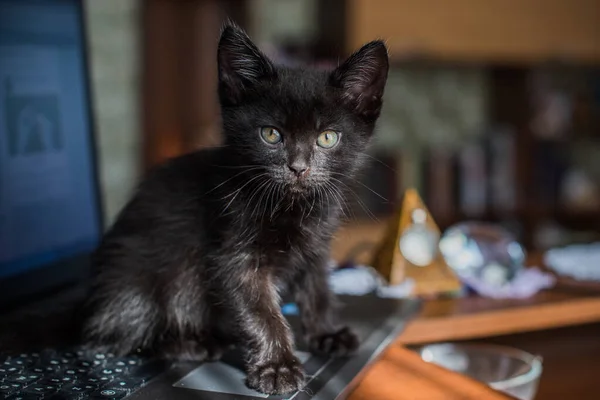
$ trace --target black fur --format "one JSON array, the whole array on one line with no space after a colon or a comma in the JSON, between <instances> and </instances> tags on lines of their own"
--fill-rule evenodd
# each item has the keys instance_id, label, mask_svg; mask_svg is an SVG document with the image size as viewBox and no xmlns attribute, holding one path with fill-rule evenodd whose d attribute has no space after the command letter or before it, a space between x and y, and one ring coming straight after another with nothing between
<instances>
[{"instance_id":1,"label":"black fur","mask_svg":"<svg viewBox=\"0 0 600 400\"><path fill-rule=\"evenodd\" d=\"M91 346L100 346L121 355L139 348L150 349L167 358L203 360L218 358L226 347L238 343L247 353L248 386L266 393L283 393L299 389L304 381L301 365L293 354L293 337L279 307L280 293L292 293L300 308L304 333L313 351L340 356L352 352L358 345L356 336L347 328L337 327L332 313L333 301L327 286L327 266L331 236L337 228L345 192L360 164L379 113L388 67L387 49L379 40L365 46L333 72L280 68L267 59L240 29L230 24L222 32L218 51L220 99L225 142L223 147L199 151L170 160L147 177L106 235L94 258L96 276L83 333ZM341 135L338 145L328 150L315 145L319 133L330 129ZM277 127L284 140L276 145L267 144L260 136L260 127ZM289 166L300 163L311 169L299 178Z\"/></svg>"}]
</instances>

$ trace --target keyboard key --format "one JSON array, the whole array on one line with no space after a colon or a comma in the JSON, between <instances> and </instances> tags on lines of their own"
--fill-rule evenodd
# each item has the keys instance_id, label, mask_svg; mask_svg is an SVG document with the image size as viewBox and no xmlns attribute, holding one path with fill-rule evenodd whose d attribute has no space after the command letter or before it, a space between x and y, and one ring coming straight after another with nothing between
<instances>
[{"instance_id":1,"label":"keyboard key","mask_svg":"<svg viewBox=\"0 0 600 400\"><path fill-rule=\"evenodd\" d=\"M61 357L62 358L53 358L47 361L46 362L51 365L56 366L64 366L69 364L70 363L69 359Z\"/></svg>"},{"instance_id":2,"label":"keyboard key","mask_svg":"<svg viewBox=\"0 0 600 400\"><path fill-rule=\"evenodd\" d=\"M16 391L17 389L18 388L14 388L11 384L7 383L1 383L0 386L0 395L2 395L4 396L12 393Z\"/></svg>"},{"instance_id":3,"label":"keyboard key","mask_svg":"<svg viewBox=\"0 0 600 400\"><path fill-rule=\"evenodd\" d=\"M81 380L85 383L96 384L104 384L108 382L112 381L113 377L112 375L100 375L93 373L85 377L84 376Z\"/></svg>"},{"instance_id":4,"label":"keyboard key","mask_svg":"<svg viewBox=\"0 0 600 400\"><path fill-rule=\"evenodd\" d=\"M85 360L80 360L82 361L78 361L75 365L80 368L88 368L86 369L92 368L92 362Z\"/></svg>"},{"instance_id":5,"label":"keyboard key","mask_svg":"<svg viewBox=\"0 0 600 400\"><path fill-rule=\"evenodd\" d=\"M34 394L21 393L17 394L14 394L10 396L5 398L5 400L39 400L41 396Z\"/></svg>"},{"instance_id":6,"label":"keyboard key","mask_svg":"<svg viewBox=\"0 0 600 400\"><path fill-rule=\"evenodd\" d=\"M86 385L72 384L71 384L63 386L60 390L60 393L64 394L68 394L69 392L73 397L73 394L78 395L82 394L96 391L98 389L97 386L93 385Z\"/></svg>"},{"instance_id":7,"label":"keyboard key","mask_svg":"<svg viewBox=\"0 0 600 400\"><path fill-rule=\"evenodd\" d=\"M113 381L108 384L105 388L117 388L125 390L131 390L135 389L140 386L142 382L138 380L132 379L119 379Z\"/></svg>"},{"instance_id":8,"label":"keyboard key","mask_svg":"<svg viewBox=\"0 0 600 400\"><path fill-rule=\"evenodd\" d=\"M127 364L130 366L138 366L144 364L144 360L140 358L136 357L135 358L131 358L127 360Z\"/></svg>"},{"instance_id":9,"label":"keyboard key","mask_svg":"<svg viewBox=\"0 0 600 400\"><path fill-rule=\"evenodd\" d=\"M7 379L9 382L22 383L24 384L34 382L40 379L41 379L41 375L33 374L22 374L24 375L19 375L13 376Z\"/></svg>"},{"instance_id":10,"label":"keyboard key","mask_svg":"<svg viewBox=\"0 0 600 400\"><path fill-rule=\"evenodd\" d=\"M9 382L4 382L0 384L0 393L2 393L9 394L22 389L23 385L23 384L19 383Z\"/></svg>"},{"instance_id":11,"label":"keyboard key","mask_svg":"<svg viewBox=\"0 0 600 400\"><path fill-rule=\"evenodd\" d=\"M90 393L90 396L95 399L99 399L118 400L123 398L128 394L126 391L110 389L105 389L101 390L98 390L94 392Z\"/></svg>"},{"instance_id":12,"label":"keyboard key","mask_svg":"<svg viewBox=\"0 0 600 400\"><path fill-rule=\"evenodd\" d=\"M44 368L45 374L53 374L59 372L61 368L60 367L59 365L52 365L50 366L45 366Z\"/></svg>"},{"instance_id":13,"label":"keyboard key","mask_svg":"<svg viewBox=\"0 0 600 400\"><path fill-rule=\"evenodd\" d=\"M85 384L83 386L86 392L91 392L97 390L99 387L99 385L95 384Z\"/></svg>"},{"instance_id":14,"label":"keyboard key","mask_svg":"<svg viewBox=\"0 0 600 400\"><path fill-rule=\"evenodd\" d=\"M62 376L60 378L63 384L68 383L72 383L76 380L75 377L71 376Z\"/></svg>"},{"instance_id":15,"label":"keyboard key","mask_svg":"<svg viewBox=\"0 0 600 400\"><path fill-rule=\"evenodd\" d=\"M5 373L4 371L3 375L8 376L20 374L22 372L22 368L13 366L8 366L10 367L5 368Z\"/></svg>"},{"instance_id":16,"label":"keyboard key","mask_svg":"<svg viewBox=\"0 0 600 400\"><path fill-rule=\"evenodd\" d=\"M114 355L110 353L98 353L94 355L94 359L97 360L104 361L109 359L114 358Z\"/></svg>"},{"instance_id":17,"label":"keyboard key","mask_svg":"<svg viewBox=\"0 0 600 400\"><path fill-rule=\"evenodd\" d=\"M27 366L28 366L29 363L25 360L19 357L15 358L11 358L5 361L1 364L0 365L6 368L15 367L22 369Z\"/></svg>"},{"instance_id":18,"label":"keyboard key","mask_svg":"<svg viewBox=\"0 0 600 400\"><path fill-rule=\"evenodd\" d=\"M62 377L48 377L46 378L45 378L40 381L40 384L47 385L52 385L59 386L63 384L64 383L61 378Z\"/></svg>"},{"instance_id":19,"label":"keyboard key","mask_svg":"<svg viewBox=\"0 0 600 400\"><path fill-rule=\"evenodd\" d=\"M36 360L29 359L20 357L17 358L13 359L12 358L11 363L13 366L17 366L23 368L31 366L35 364Z\"/></svg>"},{"instance_id":20,"label":"keyboard key","mask_svg":"<svg viewBox=\"0 0 600 400\"><path fill-rule=\"evenodd\" d=\"M43 395L43 396L47 395L52 394L58 391L58 387L53 385L33 385L26 387L23 391L24 393L33 394Z\"/></svg>"}]
</instances>

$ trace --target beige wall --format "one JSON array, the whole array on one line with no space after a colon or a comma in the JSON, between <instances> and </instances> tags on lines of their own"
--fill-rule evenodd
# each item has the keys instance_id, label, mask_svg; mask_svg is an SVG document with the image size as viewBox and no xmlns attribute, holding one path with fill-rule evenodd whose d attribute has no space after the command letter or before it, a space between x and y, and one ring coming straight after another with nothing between
<instances>
[{"instance_id":1,"label":"beige wall","mask_svg":"<svg viewBox=\"0 0 600 400\"><path fill-rule=\"evenodd\" d=\"M100 169L100 175L106 222L110 223L127 200L139 176L141 163L140 106L140 70L139 66L140 44L140 0L87 0L85 4L91 61L92 92L96 122Z\"/></svg>"}]
</instances>

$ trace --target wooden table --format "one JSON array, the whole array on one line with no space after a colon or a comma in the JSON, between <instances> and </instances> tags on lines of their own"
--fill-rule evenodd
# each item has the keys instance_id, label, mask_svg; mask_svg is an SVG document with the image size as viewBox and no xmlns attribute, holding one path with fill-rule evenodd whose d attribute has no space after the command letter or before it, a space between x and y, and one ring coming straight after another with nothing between
<instances>
[{"instance_id":1,"label":"wooden table","mask_svg":"<svg viewBox=\"0 0 600 400\"><path fill-rule=\"evenodd\" d=\"M543 370L537 394L536 400L598 400L600 391L600 381L595 371L600 371L600 323L589 324L546 330L492 337L474 340L468 342L485 343L499 345L506 345L518 348L533 354L540 355L543 359Z\"/></svg>"},{"instance_id":2,"label":"wooden table","mask_svg":"<svg viewBox=\"0 0 600 400\"><path fill-rule=\"evenodd\" d=\"M418 317L409 324L398 340L404 344L413 344L477 338L541 330L545 329L577 325L600 321L600 295L561 287L542 292L529 299L521 300L496 300L474 296L466 298L426 301Z\"/></svg>"},{"instance_id":3,"label":"wooden table","mask_svg":"<svg viewBox=\"0 0 600 400\"><path fill-rule=\"evenodd\" d=\"M367 372L357 388L349 396L349 400L459 400L506 400L512 399L482 384L463 376L429 363L422 361L419 355L398 345L392 345L384 354Z\"/></svg>"},{"instance_id":4,"label":"wooden table","mask_svg":"<svg viewBox=\"0 0 600 400\"><path fill-rule=\"evenodd\" d=\"M419 356L403 346L436 342L495 337L502 335L538 331L550 328L573 326L600 321L600 296L566 289L556 289L543 292L527 300L496 300L477 297L427 301L418 317L408 325L406 329L367 373L358 387L349 398L353 400L424 399L488 399L507 398L472 380L422 361ZM508 340L494 340L528 350L518 342L512 343Z\"/></svg>"},{"instance_id":5,"label":"wooden table","mask_svg":"<svg viewBox=\"0 0 600 400\"><path fill-rule=\"evenodd\" d=\"M600 292L580 289L559 285L554 289L542 292L531 298L522 300L496 300L475 296L457 299L432 300L426 302L417 318L411 322L397 340L383 355L367 373L356 390L350 396L351 400L424 399L486 399L507 398L474 381L424 362L417 355L402 347L407 345L481 338L503 335L537 331L553 328L573 326L600 321ZM333 257L343 261L349 252L362 242L375 242L382 236L385 226L382 222L349 226L339 232L333 246ZM368 263L370 254L368 249L357 256L359 262ZM539 265L540 256L530 257L530 264Z\"/></svg>"}]
</instances>

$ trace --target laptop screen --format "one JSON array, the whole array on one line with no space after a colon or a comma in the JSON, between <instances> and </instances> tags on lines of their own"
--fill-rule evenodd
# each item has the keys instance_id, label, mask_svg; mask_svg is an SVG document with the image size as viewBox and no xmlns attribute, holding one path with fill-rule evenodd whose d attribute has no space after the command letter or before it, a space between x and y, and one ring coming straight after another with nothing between
<instances>
[{"instance_id":1,"label":"laptop screen","mask_svg":"<svg viewBox=\"0 0 600 400\"><path fill-rule=\"evenodd\" d=\"M13 276L91 251L97 244L101 230L95 178L92 136L88 100L83 28L81 21L81 6L78 1L58 0L54 1L0 0L0 279Z\"/></svg>"}]
</instances>

